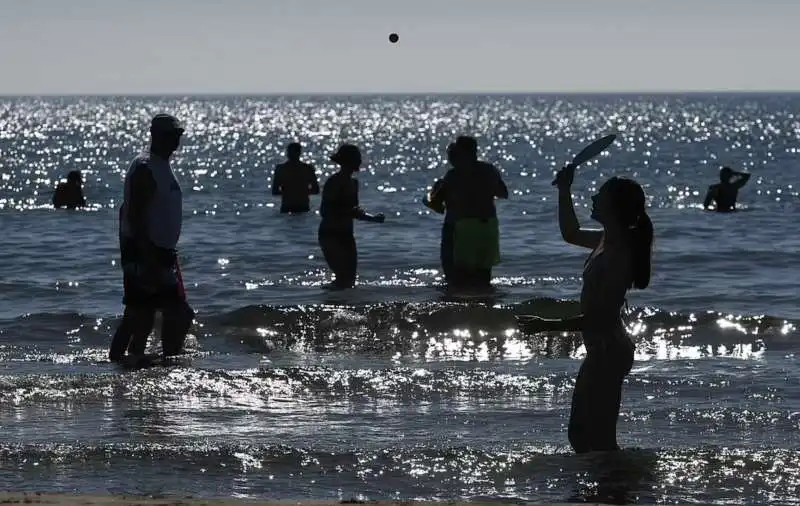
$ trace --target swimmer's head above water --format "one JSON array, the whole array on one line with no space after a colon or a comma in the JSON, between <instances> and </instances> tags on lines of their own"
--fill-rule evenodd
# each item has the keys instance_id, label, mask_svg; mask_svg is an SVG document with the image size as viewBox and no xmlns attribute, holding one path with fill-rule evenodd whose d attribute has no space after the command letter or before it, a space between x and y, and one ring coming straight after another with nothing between
<instances>
[{"instance_id":1,"label":"swimmer's head above water","mask_svg":"<svg viewBox=\"0 0 800 506\"><path fill-rule=\"evenodd\" d=\"M339 165L344 170L350 172L356 172L360 170L362 162L362 157L359 149L357 146L350 144L342 144L333 155L331 155L330 159Z\"/></svg>"},{"instance_id":2,"label":"swimmer's head above water","mask_svg":"<svg viewBox=\"0 0 800 506\"><path fill-rule=\"evenodd\" d=\"M477 150L478 146L477 141L474 137L468 136L459 136L453 145L453 151L455 158L467 161L473 161L477 160Z\"/></svg>"},{"instance_id":3,"label":"swimmer's head above water","mask_svg":"<svg viewBox=\"0 0 800 506\"><path fill-rule=\"evenodd\" d=\"M302 153L302 147L300 143L296 142L293 142L287 145L286 154L287 158L291 161L299 161Z\"/></svg>"},{"instance_id":4,"label":"swimmer's head above water","mask_svg":"<svg viewBox=\"0 0 800 506\"><path fill-rule=\"evenodd\" d=\"M81 185L82 181L81 171L77 170L73 170L68 173L67 178L66 178L68 183L76 185Z\"/></svg>"},{"instance_id":5,"label":"swimmer's head above water","mask_svg":"<svg viewBox=\"0 0 800 506\"><path fill-rule=\"evenodd\" d=\"M601 186L597 194L592 197L592 210L591 217L603 225L607 237L626 238L630 242L633 267L633 286L640 289L646 288L649 284L651 273L651 261L654 230L653 225L646 211L646 200L644 190L638 183L631 179L620 177L613 177Z\"/></svg>"},{"instance_id":6,"label":"swimmer's head above water","mask_svg":"<svg viewBox=\"0 0 800 506\"><path fill-rule=\"evenodd\" d=\"M729 183L733 176L734 176L734 172L730 167L724 166L720 171L720 181L723 183Z\"/></svg>"}]
</instances>

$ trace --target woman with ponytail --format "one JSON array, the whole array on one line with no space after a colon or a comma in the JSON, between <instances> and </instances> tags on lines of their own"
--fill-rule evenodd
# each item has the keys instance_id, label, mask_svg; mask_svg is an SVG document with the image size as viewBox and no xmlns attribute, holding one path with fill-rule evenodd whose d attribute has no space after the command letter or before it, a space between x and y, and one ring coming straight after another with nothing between
<instances>
[{"instance_id":1,"label":"woman with ponytail","mask_svg":"<svg viewBox=\"0 0 800 506\"><path fill-rule=\"evenodd\" d=\"M621 314L627 292L630 288L644 289L648 287L651 275L651 258L654 229L645 209L645 195L641 185L630 179L615 177L608 180L592 198L592 218L603 226L603 230L590 230L581 228L575 214L571 191L575 167L568 166L561 169L556 178L559 195L559 224L562 237L568 243L593 250L584 266L583 285L580 298L581 315L555 320L523 315L518 320L521 330L530 333L549 331L581 331L587 355L579 371L573 394L568 434L570 443L576 453L619 450L616 439L616 425L620 409L622 383L632 367L635 347L625 330Z\"/></svg>"}]
</instances>

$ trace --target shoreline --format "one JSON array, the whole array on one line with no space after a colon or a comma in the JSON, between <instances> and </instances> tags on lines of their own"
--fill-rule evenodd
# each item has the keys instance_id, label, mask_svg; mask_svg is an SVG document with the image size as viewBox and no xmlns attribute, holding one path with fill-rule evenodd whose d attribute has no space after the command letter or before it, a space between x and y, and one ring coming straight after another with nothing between
<instances>
[{"instance_id":1,"label":"shoreline","mask_svg":"<svg viewBox=\"0 0 800 506\"><path fill-rule=\"evenodd\" d=\"M139 496L123 494L100 494L29 492L8 492L0 492L0 504L46 504L62 506L81 506L85 505L102 506L260 506L338 506L348 504L360 504L376 506L461 506L479 506L516 505L525 504L547 506L566 506L571 503L537 502L505 499L472 501L466 500L362 500L351 499L347 500L321 499L274 499L200 498L173 496ZM599 506L604 503L580 503L589 506Z\"/></svg>"}]
</instances>

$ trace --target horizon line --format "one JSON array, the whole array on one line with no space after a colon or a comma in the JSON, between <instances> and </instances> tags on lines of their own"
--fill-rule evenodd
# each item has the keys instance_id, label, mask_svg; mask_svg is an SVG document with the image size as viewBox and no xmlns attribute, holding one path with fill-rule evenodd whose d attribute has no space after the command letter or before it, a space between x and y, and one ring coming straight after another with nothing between
<instances>
[{"instance_id":1,"label":"horizon line","mask_svg":"<svg viewBox=\"0 0 800 506\"><path fill-rule=\"evenodd\" d=\"M0 93L0 99L13 98L69 98L92 97L131 97L142 98L165 97L255 97L273 98L288 97L340 97L419 96L626 96L635 95L658 96L695 95L789 95L800 94L800 90L763 89L755 90L718 90L687 89L683 90L630 90L608 91L454 91L425 91L403 92L399 91L381 92L377 91L327 92L162 92L100 92L90 93L86 92L50 93Z\"/></svg>"}]
</instances>

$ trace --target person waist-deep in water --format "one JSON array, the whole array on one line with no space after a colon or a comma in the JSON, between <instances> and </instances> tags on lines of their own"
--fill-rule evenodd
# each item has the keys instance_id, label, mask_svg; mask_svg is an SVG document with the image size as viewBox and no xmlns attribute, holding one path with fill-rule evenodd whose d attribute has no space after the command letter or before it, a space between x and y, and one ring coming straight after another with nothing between
<instances>
[{"instance_id":1,"label":"person waist-deep in water","mask_svg":"<svg viewBox=\"0 0 800 506\"><path fill-rule=\"evenodd\" d=\"M82 177L81 172L77 170L73 170L68 173L66 180L58 184L53 195L52 203L55 208L61 208L74 209L81 208L86 206L86 200L83 192L82 183Z\"/></svg>"},{"instance_id":2,"label":"person waist-deep in water","mask_svg":"<svg viewBox=\"0 0 800 506\"><path fill-rule=\"evenodd\" d=\"M301 161L302 147L299 143L292 143L287 146L286 154L287 161L276 166L272 180L272 195L281 196L281 213L302 213L310 211L310 195L316 195L320 193L319 185L314 166Z\"/></svg>"},{"instance_id":3,"label":"person waist-deep in water","mask_svg":"<svg viewBox=\"0 0 800 506\"><path fill-rule=\"evenodd\" d=\"M131 163L125 178L123 202L119 212L119 240L122 270L125 312L110 345L109 360L122 363L126 352L135 360L144 355L148 337L152 330L156 310L162 311L162 355L166 357L182 353L186 336L194 317L194 311L187 304L177 258L177 249L182 223L182 191L168 160L178 147L184 130L176 118L165 114L158 114L151 121L151 144L149 152L138 156Z\"/></svg>"},{"instance_id":4,"label":"person waist-deep in water","mask_svg":"<svg viewBox=\"0 0 800 506\"><path fill-rule=\"evenodd\" d=\"M575 168L566 166L557 175L559 198L558 218L562 237L566 242L593 250L585 264L580 302L581 315L556 320L533 317L520 317L520 328L525 332L560 331L581 331L587 355L580 367L573 394L568 433L570 444L577 453L617 450L616 427L620 409L622 384L632 368L635 347L625 330L621 315L627 291L631 288L645 289L650 283L653 236L653 225L645 209L645 194L640 185L629 179L614 177L607 181L593 197L592 217L603 226L603 231L582 229L575 214L571 191Z\"/></svg>"},{"instance_id":5,"label":"person waist-deep in water","mask_svg":"<svg viewBox=\"0 0 800 506\"><path fill-rule=\"evenodd\" d=\"M451 234L446 222L442 225L440 245L440 262L444 279L446 285L451 285L454 281ZM435 202L431 202L431 196L440 194L444 180L440 178L435 181L430 191L423 200L424 205L439 214L444 214L445 209L444 199L440 198ZM446 149L447 160L452 168L455 164L455 143L450 143Z\"/></svg>"},{"instance_id":6,"label":"person waist-deep in water","mask_svg":"<svg viewBox=\"0 0 800 506\"><path fill-rule=\"evenodd\" d=\"M440 257L447 287L459 289L485 289L491 287L492 267L500 262L499 241L499 228L495 199L508 199L508 190L498 169L490 163L478 160L476 139L461 135L448 149L448 160L452 166L441 180L435 183L429 198L424 201L425 205L437 212L445 214L442 232Z\"/></svg>"},{"instance_id":7,"label":"person waist-deep in water","mask_svg":"<svg viewBox=\"0 0 800 506\"><path fill-rule=\"evenodd\" d=\"M339 165L340 169L327 179L323 187L320 209L321 220L318 232L318 238L325 260L336 278L330 287L341 289L355 286L357 271L357 251L354 233L354 220L382 223L385 219L383 214L369 214L359 206L358 181L352 176L361 169L362 159L360 151L356 146L343 143L331 157L332 161Z\"/></svg>"},{"instance_id":8,"label":"person waist-deep in water","mask_svg":"<svg viewBox=\"0 0 800 506\"><path fill-rule=\"evenodd\" d=\"M716 212L732 212L736 210L736 206L739 190L745 186L751 177L751 174L735 171L728 167L723 167L719 172L720 182L709 187L703 205L705 209L710 209L713 203Z\"/></svg>"}]
</instances>

